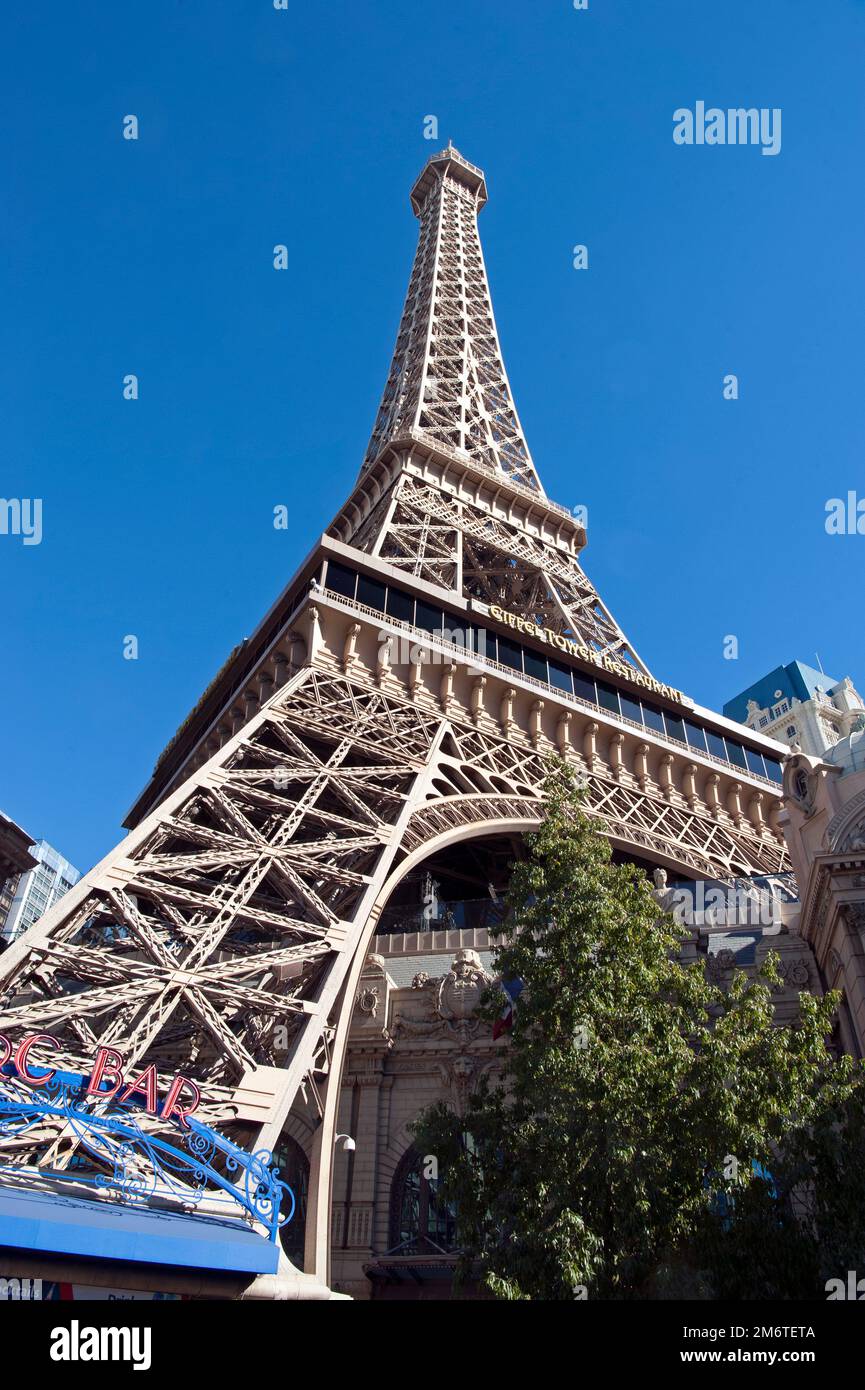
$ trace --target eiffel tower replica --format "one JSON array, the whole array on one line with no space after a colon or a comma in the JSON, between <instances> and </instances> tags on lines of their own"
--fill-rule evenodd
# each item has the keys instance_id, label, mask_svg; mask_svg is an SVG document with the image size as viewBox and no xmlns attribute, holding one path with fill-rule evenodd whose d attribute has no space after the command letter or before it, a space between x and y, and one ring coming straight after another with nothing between
<instances>
[{"instance_id":1,"label":"eiffel tower replica","mask_svg":"<svg viewBox=\"0 0 865 1390\"><path fill-rule=\"evenodd\" d=\"M649 672L580 565L586 534L579 519L546 496L522 431L502 358L476 220L488 197L484 174L450 146L428 160L410 194L420 236L388 378L359 476L345 504L251 638L237 647L163 753L128 819L128 836L0 958L0 1033L49 1033L59 1042L50 1064L85 1073L99 1045L123 1052L129 1077L153 1064L163 1086L178 1072L195 1080L203 1095L196 1118L256 1150L274 1148L293 1104L312 1107L318 1124L311 1162L305 1271L327 1285L330 1194L340 1076L360 974L382 911L404 875L452 844L495 833L519 834L538 825L546 760L556 753L580 770L588 808L620 853L682 879L753 877L785 870L777 745L698 706ZM66 1126L47 1122L0 1144L2 1161L27 1169L71 1164L77 1147Z\"/></svg>"}]
</instances>

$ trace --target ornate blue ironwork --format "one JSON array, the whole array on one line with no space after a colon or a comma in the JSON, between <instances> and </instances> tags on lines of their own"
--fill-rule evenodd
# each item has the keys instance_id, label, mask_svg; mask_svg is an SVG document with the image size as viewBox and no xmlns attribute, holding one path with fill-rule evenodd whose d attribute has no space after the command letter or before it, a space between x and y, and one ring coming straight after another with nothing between
<instances>
[{"instance_id":1,"label":"ornate blue ironwork","mask_svg":"<svg viewBox=\"0 0 865 1390\"><path fill-rule=\"evenodd\" d=\"M0 1156L4 1140L17 1139L52 1115L66 1122L84 1150L99 1163L89 1174L80 1163L63 1170L40 1169L40 1175L51 1182L83 1185L131 1203L197 1207L204 1199L236 1210L239 1205L249 1217L267 1227L270 1241L275 1241L279 1227L292 1219L296 1205L293 1190L280 1180L270 1152L264 1149L251 1154L189 1116L186 1129L178 1126L182 1148L143 1130L137 1121L135 1103L107 1101L85 1093L86 1077L57 1071L38 1092L24 1086L8 1064L0 1070ZM26 1171L14 1164L0 1163L0 1174L22 1179ZM285 1197L291 1200L287 1213L281 1212Z\"/></svg>"}]
</instances>

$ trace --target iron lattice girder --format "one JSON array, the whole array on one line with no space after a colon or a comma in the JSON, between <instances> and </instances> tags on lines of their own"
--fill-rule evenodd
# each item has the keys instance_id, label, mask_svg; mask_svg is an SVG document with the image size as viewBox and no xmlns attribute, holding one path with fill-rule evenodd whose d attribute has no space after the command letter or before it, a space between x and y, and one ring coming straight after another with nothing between
<instances>
[{"instance_id":1,"label":"iron lattice girder","mask_svg":"<svg viewBox=\"0 0 865 1390\"><path fill-rule=\"evenodd\" d=\"M178 1069L218 1091L213 1110L224 1121L232 1086L256 1066L296 1065L284 1109L310 1069L325 1065L339 985L396 855L449 828L506 820L517 805L521 818L537 822L546 761L541 751L400 694L382 691L363 680L310 666L300 673L249 726L198 772L3 958L0 1025L8 1029L55 1031L68 1066L84 1069L96 1045L118 1047L131 1067L154 1062L162 1073ZM595 773L587 775L587 806L615 839L677 857L700 872L718 876L743 859L762 872L777 870L784 855L775 845ZM290 733L291 777L288 791L280 786L286 758L272 740L274 729ZM270 777L274 786L262 807L249 781L253 769ZM286 1028L292 1045L285 1060L273 1049L276 1023ZM352 812L327 819L326 805L333 802Z\"/></svg>"},{"instance_id":2,"label":"iron lattice girder","mask_svg":"<svg viewBox=\"0 0 865 1390\"><path fill-rule=\"evenodd\" d=\"M478 598L534 618L560 635L566 635L604 655L623 657L644 674L649 673L574 556L515 526L404 472L354 536L352 544L420 578L445 587L458 588L463 597Z\"/></svg>"},{"instance_id":3,"label":"iron lattice girder","mask_svg":"<svg viewBox=\"0 0 865 1390\"><path fill-rule=\"evenodd\" d=\"M368 468L394 438L412 428L421 429L434 440L463 451L483 467L543 494L515 408L500 348L476 219L486 195L464 181L465 161L452 149L429 161L427 184L419 211L420 224L418 245L389 374L363 467Z\"/></svg>"},{"instance_id":4,"label":"iron lattice girder","mask_svg":"<svg viewBox=\"0 0 865 1390\"><path fill-rule=\"evenodd\" d=\"M97 1044L123 1050L128 1065L164 1062L197 1080L196 1051L203 1045L222 1059L219 1068L206 1067L209 1082L235 1082L249 1067L274 1064L273 1024L289 1020L297 1043L307 1027L316 1034L307 1044L310 1066L327 1054L323 1036L331 1027L317 1002L325 974L346 957L342 946L374 884L376 862L399 843L394 832L412 785L428 761L437 722L419 711L309 668L236 738L143 825L40 925L4 959L3 1026L57 1031L68 1064L83 1069ZM288 734L290 787L280 795L286 759L278 750L268 771L275 786L264 810L250 797L249 766L266 767L273 728ZM328 815L321 803L343 805L348 815ZM253 906L265 889L270 911ZM122 871L124 888L108 885ZM353 724L360 737L344 736Z\"/></svg>"}]
</instances>

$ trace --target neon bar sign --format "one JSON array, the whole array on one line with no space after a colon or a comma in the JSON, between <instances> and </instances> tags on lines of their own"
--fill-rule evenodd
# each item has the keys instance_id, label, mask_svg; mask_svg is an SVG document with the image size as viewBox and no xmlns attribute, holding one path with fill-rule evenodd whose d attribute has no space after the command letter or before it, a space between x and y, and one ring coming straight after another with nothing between
<instances>
[{"instance_id":1,"label":"neon bar sign","mask_svg":"<svg viewBox=\"0 0 865 1390\"><path fill-rule=\"evenodd\" d=\"M136 1095L142 1100L147 1113L160 1116L164 1120L172 1119L184 1129L190 1128L186 1118L197 1109L201 1099L200 1090L194 1082L178 1074L172 1079L160 1107L158 1096L158 1078L155 1065L151 1064L133 1081L127 1082L124 1072L127 1063L121 1052L115 1048L100 1046L96 1053L84 1094L103 1100L117 1099L121 1103ZM58 1072L54 1068L32 1070L29 1055L34 1044L41 1043L60 1049L60 1041L51 1034L38 1033L26 1036L17 1046L0 1033L0 1070L11 1062L20 1078L29 1085L37 1088L48 1087ZM180 1103L184 1089L191 1093L191 1103Z\"/></svg>"}]
</instances>

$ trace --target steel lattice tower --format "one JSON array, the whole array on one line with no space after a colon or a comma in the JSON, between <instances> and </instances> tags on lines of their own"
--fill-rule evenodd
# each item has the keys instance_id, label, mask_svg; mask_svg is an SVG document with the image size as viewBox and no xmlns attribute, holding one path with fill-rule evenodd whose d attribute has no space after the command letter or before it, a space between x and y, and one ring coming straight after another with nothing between
<instances>
[{"instance_id":1,"label":"steel lattice tower","mask_svg":"<svg viewBox=\"0 0 865 1390\"><path fill-rule=\"evenodd\" d=\"M400 878L431 854L460 839L536 826L546 757L556 751L581 769L587 783L587 805L616 845L684 876L718 878L774 872L787 867L778 823L779 791L767 762L778 746L700 709L650 675L579 565L585 529L544 493L521 428L500 350L476 223L487 196L484 175L450 147L429 159L410 195L420 237L388 379L359 477L348 501L252 637L237 648L165 751L130 817L128 836L0 959L0 1030L9 1034L50 1031L63 1045L51 1063L81 1070L99 1044L121 1048L130 1067L154 1064L162 1078L181 1070L203 1088L202 1119L259 1147L272 1147L299 1097L318 1114L308 1221L306 1270L326 1283L331 1165L340 1074L357 983L379 915ZM46 1123L2 1144L3 1161L17 1163L26 1181L70 1162L76 1145L66 1130Z\"/></svg>"}]
</instances>

